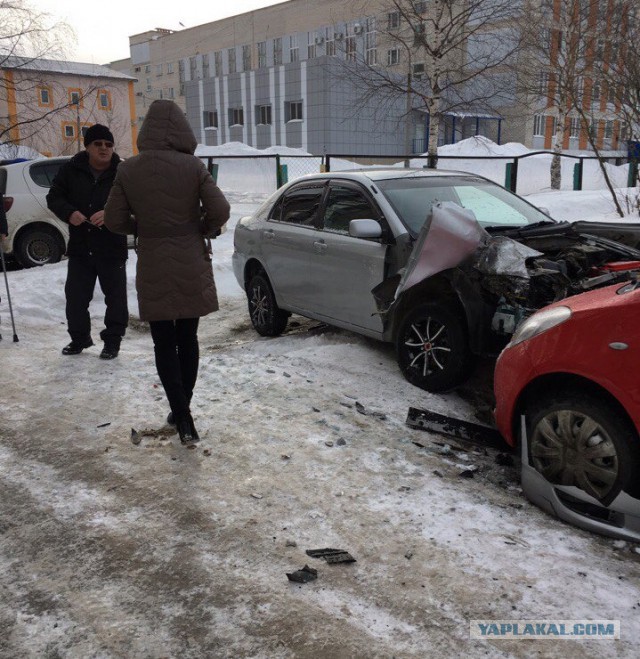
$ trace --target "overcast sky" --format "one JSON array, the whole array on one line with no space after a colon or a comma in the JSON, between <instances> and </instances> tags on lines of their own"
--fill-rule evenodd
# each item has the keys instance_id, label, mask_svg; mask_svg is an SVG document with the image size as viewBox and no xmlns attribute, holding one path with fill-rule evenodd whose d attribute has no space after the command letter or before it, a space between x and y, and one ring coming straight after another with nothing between
<instances>
[{"instance_id":1,"label":"overcast sky","mask_svg":"<svg viewBox=\"0 0 640 659\"><path fill-rule=\"evenodd\" d=\"M195 26L262 7L279 3L284 0L234 0L230 2L221 0L27 0L32 6L70 24L77 34L77 44L68 46L68 56L70 60L101 64L129 57L129 36L157 27L178 30Z\"/></svg>"}]
</instances>

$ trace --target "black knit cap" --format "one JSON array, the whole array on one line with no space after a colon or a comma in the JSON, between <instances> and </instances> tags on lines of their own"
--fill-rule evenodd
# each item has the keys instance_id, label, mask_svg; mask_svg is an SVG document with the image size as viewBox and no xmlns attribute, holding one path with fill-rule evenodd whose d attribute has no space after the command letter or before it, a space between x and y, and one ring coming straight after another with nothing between
<instances>
[{"instance_id":1,"label":"black knit cap","mask_svg":"<svg viewBox=\"0 0 640 659\"><path fill-rule=\"evenodd\" d=\"M88 128L84 137L84 143L85 147L96 140L101 140L114 142L114 137L108 127L100 124L95 124Z\"/></svg>"}]
</instances>

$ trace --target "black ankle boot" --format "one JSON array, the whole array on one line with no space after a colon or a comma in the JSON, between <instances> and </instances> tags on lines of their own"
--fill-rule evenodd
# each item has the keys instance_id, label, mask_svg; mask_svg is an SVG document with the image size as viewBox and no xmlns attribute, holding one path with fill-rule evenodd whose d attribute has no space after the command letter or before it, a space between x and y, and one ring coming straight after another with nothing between
<instances>
[{"instance_id":1,"label":"black ankle boot","mask_svg":"<svg viewBox=\"0 0 640 659\"><path fill-rule=\"evenodd\" d=\"M176 427L182 444L189 445L199 441L199 436L193 424L193 420L189 412L183 415L175 415Z\"/></svg>"}]
</instances>

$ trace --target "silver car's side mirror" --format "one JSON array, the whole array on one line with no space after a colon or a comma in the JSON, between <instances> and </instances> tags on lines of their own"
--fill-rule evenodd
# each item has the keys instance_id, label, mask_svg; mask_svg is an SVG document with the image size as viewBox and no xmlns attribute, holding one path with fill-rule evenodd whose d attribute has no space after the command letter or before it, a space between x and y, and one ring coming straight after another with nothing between
<instances>
[{"instance_id":1,"label":"silver car's side mirror","mask_svg":"<svg viewBox=\"0 0 640 659\"><path fill-rule=\"evenodd\" d=\"M379 238L382 234L382 228L378 221L371 219L356 219L349 222L349 235L358 238Z\"/></svg>"}]
</instances>

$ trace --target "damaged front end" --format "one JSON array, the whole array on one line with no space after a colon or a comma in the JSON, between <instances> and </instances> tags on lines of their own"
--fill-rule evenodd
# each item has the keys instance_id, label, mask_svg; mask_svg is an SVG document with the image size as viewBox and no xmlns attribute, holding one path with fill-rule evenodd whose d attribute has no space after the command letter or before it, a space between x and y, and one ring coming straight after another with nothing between
<instances>
[{"instance_id":1,"label":"damaged front end","mask_svg":"<svg viewBox=\"0 0 640 659\"><path fill-rule=\"evenodd\" d=\"M542 307L575 294L631 279L640 269L640 229L639 225L594 224L594 233L588 233L589 223L568 224L551 221L529 226L482 228L471 211L450 201L434 204L406 263L372 291L386 327L390 326L404 299L415 294L422 301L433 301L433 293L449 289L448 294L458 300L466 316L471 347L474 352L492 352L504 346L521 321ZM615 241L622 234L626 244ZM431 285L436 279L443 280L436 286Z\"/></svg>"}]
</instances>

